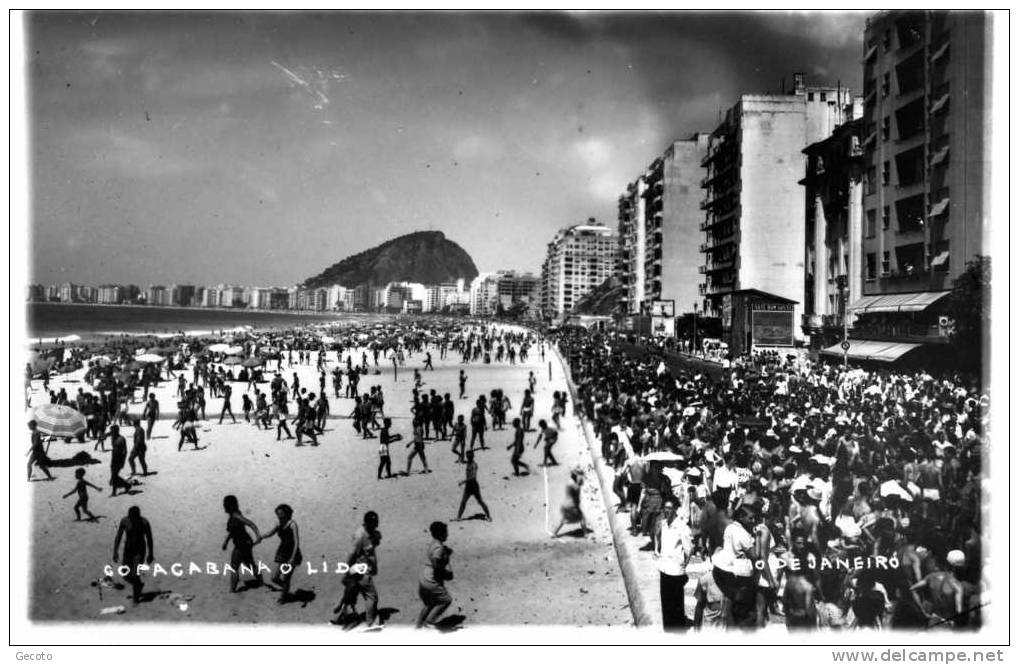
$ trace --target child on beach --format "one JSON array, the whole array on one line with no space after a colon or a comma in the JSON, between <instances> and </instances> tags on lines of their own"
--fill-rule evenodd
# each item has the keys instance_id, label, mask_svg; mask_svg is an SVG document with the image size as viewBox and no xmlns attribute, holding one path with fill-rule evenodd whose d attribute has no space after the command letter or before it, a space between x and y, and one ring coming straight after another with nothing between
<instances>
[{"instance_id":1,"label":"child on beach","mask_svg":"<svg viewBox=\"0 0 1019 665\"><path fill-rule=\"evenodd\" d=\"M389 447L390 443L402 440L402 435L398 434L393 435L389 433L392 423L391 418L384 418L382 428L380 432L380 439L379 452L380 460L377 475L378 479L382 479L382 473L384 468L386 472L386 478L394 477L391 471L391 461Z\"/></svg>"},{"instance_id":2,"label":"child on beach","mask_svg":"<svg viewBox=\"0 0 1019 665\"><path fill-rule=\"evenodd\" d=\"M415 456L419 456L424 467L423 473L430 473L431 471L428 466L424 451L424 431L422 423L420 419L416 417L413 427L413 440L406 445L407 448L413 446L413 450L408 457L406 476L410 474L413 460Z\"/></svg>"},{"instance_id":3,"label":"child on beach","mask_svg":"<svg viewBox=\"0 0 1019 665\"><path fill-rule=\"evenodd\" d=\"M457 418L457 422L453 426L452 430L453 436L453 441L452 452L458 456L458 463L465 463L464 455L466 444L466 439L467 427L465 422L464 415L460 414Z\"/></svg>"},{"instance_id":4,"label":"child on beach","mask_svg":"<svg viewBox=\"0 0 1019 665\"><path fill-rule=\"evenodd\" d=\"M81 512L88 516L88 521L97 521L97 518L88 509L88 493L87 488L90 487L98 491L102 489L84 479L86 472L85 468L78 468L75 472L75 477L77 481L74 488L61 498L66 498L77 492L78 499L73 508L76 516L75 521L81 521Z\"/></svg>"}]
</instances>

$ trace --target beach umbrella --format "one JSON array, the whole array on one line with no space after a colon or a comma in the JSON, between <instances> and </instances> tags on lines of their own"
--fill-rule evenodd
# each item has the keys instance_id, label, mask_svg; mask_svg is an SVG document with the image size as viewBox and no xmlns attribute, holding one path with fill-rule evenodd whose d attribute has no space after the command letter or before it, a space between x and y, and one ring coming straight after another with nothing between
<instances>
[{"instance_id":1,"label":"beach umbrella","mask_svg":"<svg viewBox=\"0 0 1019 665\"><path fill-rule=\"evenodd\" d=\"M124 383L129 383L132 379L134 375L130 372L120 372L113 375L113 378L117 381Z\"/></svg>"},{"instance_id":2,"label":"beach umbrella","mask_svg":"<svg viewBox=\"0 0 1019 665\"><path fill-rule=\"evenodd\" d=\"M142 363L160 363L164 361L163 357L157 354L153 353L146 353L136 357L136 361Z\"/></svg>"},{"instance_id":3,"label":"beach umbrella","mask_svg":"<svg viewBox=\"0 0 1019 665\"><path fill-rule=\"evenodd\" d=\"M229 346L222 352L228 355L238 355L243 353L243 347L239 346Z\"/></svg>"},{"instance_id":4,"label":"beach umbrella","mask_svg":"<svg viewBox=\"0 0 1019 665\"><path fill-rule=\"evenodd\" d=\"M222 353L227 351L231 347L227 344L223 343L217 343L211 345L206 348L206 350L216 353Z\"/></svg>"},{"instance_id":5,"label":"beach umbrella","mask_svg":"<svg viewBox=\"0 0 1019 665\"><path fill-rule=\"evenodd\" d=\"M251 357L244 360L241 364L245 367L251 368L261 366L264 361L262 358L255 357Z\"/></svg>"},{"instance_id":6,"label":"beach umbrella","mask_svg":"<svg viewBox=\"0 0 1019 665\"><path fill-rule=\"evenodd\" d=\"M65 405L45 404L36 408L33 413L33 418L37 422L38 430L45 434L58 437L76 437L86 429L86 421L84 415L75 409Z\"/></svg>"},{"instance_id":7,"label":"beach umbrella","mask_svg":"<svg viewBox=\"0 0 1019 665\"><path fill-rule=\"evenodd\" d=\"M222 363L224 365L238 365L244 362L242 358L235 356L230 356L223 360Z\"/></svg>"},{"instance_id":8,"label":"beach umbrella","mask_svg":"<svg viewBox=\"0 0 1019 665\"><path fill-rule=\"evenodd\" d=\"M101 367L105 367L110 365L113 361L109 356L103 355L95 355L87 361L97 363Z\"/></svg>"},{"instance_id":9,"label":"beach umbrella","mask_svg":"<svg viewBox=\"0 0 1019 665\"><path fill-rule=\"evenodd\" d=\"M83 338L76 334L72 334L70 335L58 338L58 341L65 342L72 342L79 341Z\"/></svg>"},{"instance_id":10,"label":"beach umbrella","mask_svg":"<svg viewBox=\"0 0 1019 665\"><path fill-rule=\"evenodd\" d=\"M684 456L668 451L658 451L648 454L645 458L646 461L664 462L680 462L685 460Z\"/></svg>"},{"instance_id":11,"label":"beach umbrella","mask_svg":"<svg viewBox=\"0 0 1019 665\"><path fill-rule=\"evenodd\" d=\"M51 370L56 362L54 358L38 358L31 363L33 373L39 373Z\"/></svg>"},{"instance_id":12,"label":"beach umbrella","mask_svg":"<svg viewBox=\"0 0 1019 665\"><path fill-rule=\"evenodd\" d=\"M131 372L136 371L142 369L146 366L145 363L137 361L133 361L128 363L123 366L123 370Z\"/></svg>"}]
</instances>

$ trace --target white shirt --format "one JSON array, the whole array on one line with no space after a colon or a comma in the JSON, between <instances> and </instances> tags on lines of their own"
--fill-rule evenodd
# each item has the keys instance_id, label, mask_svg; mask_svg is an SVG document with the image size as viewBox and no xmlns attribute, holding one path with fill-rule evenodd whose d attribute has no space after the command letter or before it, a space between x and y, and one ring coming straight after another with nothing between
<instances>
[{"instance_id":1,"label":"white shirt","mask_svg":"<svg viewBox=\"0 0 1019 665\"><path fill-rule=\"evenodd\" d=\"M670 526L665 518L661 523L658 568L660 572L667 575L676 576L684 575L687 556L692 552L692 538L690 530L686 522L677 516Z\"/></svg>"},{"instance_id":2,"label":"white shirt","mask_svg":"<svg viewBox=\"0 0 1019 665\"><path fill-rule=\"evenodd\" d=\"M715 469L713 477L713 487L716 489L729 489L734 488L737 484L738 479L735 470L731 470L723 465Z\"/></svg>"},{"instance_id":3,"label":"white shirt","mask_svg":"<svg viewBox=\"0 0 1019 665\"><path fill-rule=\"evenodd\" d=\"M746 554L754 547L754 538L739 524L734 522L728 525L724 531L722 548L712 557L712 562L716 567L740 577L750 577L753 573L753 564Z\"/></svg>"}]
</instances>

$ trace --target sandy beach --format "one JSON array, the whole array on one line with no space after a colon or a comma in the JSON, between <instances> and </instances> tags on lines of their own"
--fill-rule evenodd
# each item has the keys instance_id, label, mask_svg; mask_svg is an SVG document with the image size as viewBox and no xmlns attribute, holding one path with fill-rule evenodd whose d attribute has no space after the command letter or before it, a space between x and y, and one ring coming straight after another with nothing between
<instances>
[{"instance_id":1,"label":"sandy beach","mask_svg":"<svg viewBox=\"0 0 1019 665\"><path fill-rule=\"evenodd\" d=\"M178 432L171 427L175 413L174 383L165 382L155 391L163 412L149 443L148 464L154 474L142 478L136 495L108 497L109 453L92 452L94 443L51 443L49 457L64 460L85 449L104 462L87 467L87 478L105 491L91 493L90 509L101 518L98 523L74 522L73 498L60 498L74 486L73 467L52 469L56 481L32 481L30 619L39 622L301 623L341 632L327 623L343 589L334 565L346 558L353 534L368 509L379 513L383 538L379 551L379 606L387 627L412 625L420 606L416 584L430 538L426 529L432 520L449 521L454 580L448 584L454 601L448 612L468 630L472 625L518 625L621 626L633 623L600 492L577 418L567 414L555 451L561 466L540 469L541 451L532 448L538 432L528 432L524 460L532 466L531 476L513 477L508 453L512 430L487 432L488 450L478 452L480 488L495 521L480 520L481 508L469 502L464 521L454 522L465 467L456 463L448 442L429 442L425 450L433 473L421 474L418 460L410 476L376 481L378 439L363 440L347 418L354 400L330 398L331 414L319 447L298 447L244 421L240 405L245 383L234 383L233 408L240 422L218 424L221 399L207 398L207 420L200 422L200 450L177 451ZM220 549L226 534L222 497L235 493L245 514L266 532L275 524L273 508L283 502L293 506L305 560L293 577L298 601L278 606L275 593L262 586L231 594L222 568L230 553ZM467 414L476 397L501 387L514 403L508 419L516 416L530 370L538 377L535 419L550 416L552 392L567 387L557 356L547 352L544 364L535 348L527 364L461 364L459 353L442 360L432 348L435 370L424 372L424 389L457 395L457 372L463 367L468 375L467 398L457 402L457 413ZM134 504L152 524L156 562L167 570L179 563L184 574L146 575L145 601L132 606L129 587L119 590L91 586L110 564L117 523ZM413 369L423 367L424 354L411 355L394 380L391 361L380 359L381 374L364 376L360 386L382 385L394 431L409 439ZM590 470L582 495L591 533L583 537L578 530L555 541L547 532L557 524L569 470L576 463ZM283 360L284 378L296 371L303 385L317 393L318 379L314 364L288 366ZM76 395L84 370L53 378L49 388ZM277 539L273 538L255 547L255 557L271 567ZM406 469L406 441L392 445L394 472ZM38 380L33 382L32 406L49 401ZM123 605L124 613L101 614L102 609ZM141 415L139 390L130 413ZM329 352L327 372L336 365L336 352ZM187 571L193 561L203 572Z\"/></svg>"}]
</instances>

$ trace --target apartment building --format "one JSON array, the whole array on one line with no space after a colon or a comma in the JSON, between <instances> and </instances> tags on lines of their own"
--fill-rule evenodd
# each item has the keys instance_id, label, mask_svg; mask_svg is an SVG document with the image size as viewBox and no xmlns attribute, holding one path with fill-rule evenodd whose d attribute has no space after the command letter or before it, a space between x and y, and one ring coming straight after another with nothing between
<instances>
[{"instance_id":1,"label":"apartment building","mask_svg":"<svg viewBox=\"0 0 1019 665\"><path fill-rule=\"evenodd\" d=\"M799 183L805 187L805 277L802 298L803 307L802 330L811 339L811 348L820 349L842 341L846 327L851 323L844 319L848 304L862 295L862 228L863 179L862 120L858 118L838 127L830 137L809 146L804 150L807 160L806 175ZM858 99L857 109L863 100Z\"/></svg>"},{"instance_id":2,"label":"apartment building","mask_svg":"<svg viewBox=\"0 0 1019 665\"><path fill-rule=\"evenodd\" d=\"M801 73L793 75L793 90L776 94L743 94L711 135L702 165L706 170L701 184L706 193L701 205L705 215L700 228L705 233L701 271L705 278L699 286L707 313L721 318L723 331L733 352L741 353L768 336L768 345L791 345L804 334L793 322L801 320L803 291L805 231L804 193L798 184L806 170L805 147L830 136L836 127L852 119L853 100L850 91L840 86L807 86ZM754 295L738 301L748 306L774 296L782 314L760 318L761 325L755 325L753 316L741 311L734 319L733 310L739 293ZM746 329L734 329L733 321L746 323Z\"/></svg>"},{"instance_id":3,"label":"apartment building","mask_svg":"<svg viewBox=\"0 0 1019 665\"><path fill-rule=\"evenodd\" d=\"M626 193L619 198L619 256L617 272L625 288L620 309L623 314L645 314L653 301L672 301L675 311L691 311L700 300L698 285L702 260L699 225L704 220L700 205L702 198L700 186L703 175L702 161L706 155L709 138L707 133L696 133L686 139L673 141L660 157L656 158L641 176L628 185Z\"/></svg>"},{"instance_id":4,"label":"apartment building","mask_svg":"<svg viewBox=\"0 0 1019 665\"><path fill-rule=\"evenodd\" d=\"M542 316L548 319L560 318L568 314L576 303L591 290L598 286L613 274L619 254L619 244L618 235L605 225L590 217L586 223L574 225L560 230L548 245L546 257L542 267L541 283L542 289L540 297Z\"/></svg>"},{"instance_id":5,"label":"apartment building","mask_svg":"<svg viewBox=\"0 0 1019 665\"><path fill-rule=\"evenodd\" d=\"M988 150L991 124L991 19L988 13L972 11L908 11L883 11L867 20L864 44L864 82L863 292L849 307L856 317L853 338L904 342L898 351L907 352L909 343L946 342L949 324L939 313L952 284L972 258L984 252L984 227L988 224L990 179Z\"/></svg>"}]
</instances>

